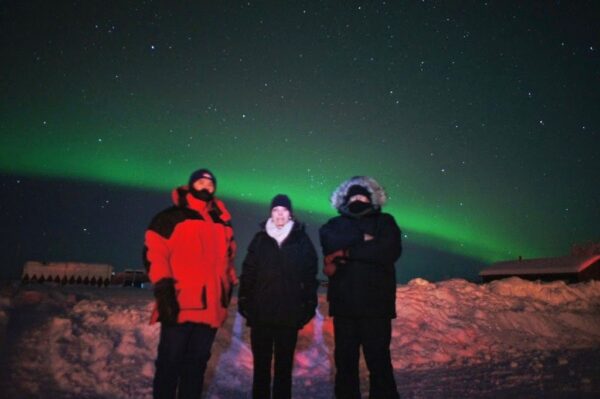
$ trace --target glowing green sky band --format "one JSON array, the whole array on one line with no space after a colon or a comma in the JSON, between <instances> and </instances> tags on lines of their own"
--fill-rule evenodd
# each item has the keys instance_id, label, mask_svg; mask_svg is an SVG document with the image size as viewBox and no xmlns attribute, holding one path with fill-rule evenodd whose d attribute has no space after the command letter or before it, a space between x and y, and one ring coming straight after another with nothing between
<instances>
[{"instance_id":1,"label":"glowing green sky band","mask_svg":"<svg viewBox=\"0 0 600 399\"><path fill-rule=\"evenodd\" d=\"M50 140L40 140L29 148L25 148L25 142L4 137L0 167L4 172L102 182L125 186L169 190L179 183L185 183L189 172L199 166L191 162L169 164L164 155L156 154L157 161L149 161L148 156L138 157L135 151L124 152L122 146L91 153L88 146L73 140L69 146L63 144L58 147ZM329 203L330 193L341 180L328 185L307 187L306 180L280 170L253 172L246 168L236 168L236 159L230 159L228 167L223 161L209 160L201 165L210 165L214 170L218 170L219 196L259 205L267 204L275 193L284 192L293 198L296 212L306 212L324 219L335 214ZM493 233L493 229L480 226L469 226L449 219L433 218L427 208L414 204L397 205L391 200L386 210L393 214L409 237L417 242L455 253L488 261L503 259L509 256L507 250L522 247ZM16 157L11 155L18 152L28 155Z\"/></svg>"}]
</instances>

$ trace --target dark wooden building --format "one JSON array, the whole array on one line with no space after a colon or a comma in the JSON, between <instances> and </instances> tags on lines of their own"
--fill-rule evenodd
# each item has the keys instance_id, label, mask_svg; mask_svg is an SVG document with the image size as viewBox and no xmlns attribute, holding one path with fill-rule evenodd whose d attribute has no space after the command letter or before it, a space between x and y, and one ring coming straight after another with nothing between
<instances>
[{"instance_id":1,"label":"dark wooden building","mask_svg":"<svg viewBox=\"0 0 600 399\"><path fill-rule=\"evenodd\" d=\"M498 262L481 271L479 275L484 282L510 277L517 277L528 280L537 280L546 281L563 280L569 283L574 283L591 280L600 280L600 254L592 254L594 255L567 256L551 258L544 258Z\"/></svg>"}]
</instances>

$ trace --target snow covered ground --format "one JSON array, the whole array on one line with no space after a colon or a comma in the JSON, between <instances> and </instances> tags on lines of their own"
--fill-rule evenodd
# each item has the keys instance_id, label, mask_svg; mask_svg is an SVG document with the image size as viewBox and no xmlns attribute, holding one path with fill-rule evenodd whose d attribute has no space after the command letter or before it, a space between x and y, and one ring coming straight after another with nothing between
<instances>
[{"instance_id":1,"label":"snow covered ground","mask_svg":"<svg viewBox=\"0 0 600 399\"><path fill-rule=\"evenodd\" d=\"M402 398L470 398L493 397L529 398L600 398L600 281L567 286L563 282L547 283L528 282L515 278L478 286L460 279L432 284L419 278L397 288L398 317L394 322L392 353L396 379ZM0 289L0 398L150 398L159 327L147 325L153 302L151 292L133 288L32 285L4 284ZM236 315L235 297L227 323L218 333L207 375L207 398L250 398L252 358L249 346L249 331L241 317ZM296 354L293 391L296 398L333 398L332 321L327 315L327 304L321 294L318 316L301 333ZM361 362L361 375L366 398L368 373Z\"/></svg>"}]
</instances>

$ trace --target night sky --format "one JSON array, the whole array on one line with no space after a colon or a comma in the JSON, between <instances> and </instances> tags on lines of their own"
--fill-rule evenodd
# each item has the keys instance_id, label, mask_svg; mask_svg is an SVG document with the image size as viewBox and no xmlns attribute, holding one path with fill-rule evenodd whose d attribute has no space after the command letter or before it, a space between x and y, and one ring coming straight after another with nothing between
<instances>
[{"instance_id":1,"label":"night sky","mask_svg":"<svg viewBox=\"0 0 600 399\"><path fill-rule=\"evenodd\" d=\"M291 196L297 217L306 222L313 239L320 224L335 215L328 198L340 182L354 175L371 175L385 187L390 197L386 210L394 215L404 234L405 253L398 265L400 281L419 276L429 278L474 277L479 269L491 261L568 254L571 244L600 240L600 3L596 1L498 1L476 2L401 1L366 2L342 1L256 2L206 1L175 2L129 1L1 1L0 10L1 73L0 78L0 222L2 246L0 277L17 276L25 259L109 262L119 268L140 267L143 232L153 215L170 204L170 189L186 182L191 171L205 166L218 177L218 193L232 209L240 250L238 267L258 222L268 216L268 201L280 191Z\"/></svg>"}]
</instances>

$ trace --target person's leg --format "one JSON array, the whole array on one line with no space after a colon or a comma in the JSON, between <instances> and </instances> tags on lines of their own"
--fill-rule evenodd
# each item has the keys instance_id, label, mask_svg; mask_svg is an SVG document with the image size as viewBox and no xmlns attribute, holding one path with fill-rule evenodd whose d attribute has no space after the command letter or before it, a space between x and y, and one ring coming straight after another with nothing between
<instances>
[{"instance_id":1,"label":"person's leg","mask_svg":"<svg viewBox=\"0 0 600 399\"><path fill-rule=\"evenodd\" d=\"M336 316L333 321L334 323L334 336L335 344L334 355L336 367L335 386L335 394L337 399L360 399L359 362L359 353L360 343L355 320Z\"/></svg>"},{"instance_id":2,"label":"person's leg","mask_svg":"<svg viewBox=\"0 0 600 399\"><path fill-rule=\"evenodd\" d=\"M182 324L169 326L161 325L160 337L155 365L156 369L153 384L153 395L154 399L174 399L176 396L177 386L181 370L181 363L186 350L187 341L188 341L189 328Z\"/></svg>"},{"instance_id":3,"label":"person's leg","mask_svg":"<svg viewBox=\"0 0 600 399\"><path fill-rule=\"evenodd\" d=\"M211 349L216 335L217 329L205 324L194 323L190 323L190 333L185 355L182 361L182 366L178 394L178 399L200 399L203 388L204 376L208 361L211 355Z\"/></svg>"},{"instance_id":4,"label":"person's leg","mask_svg":"<svg viewBox=\"0 0 600 399\"><path fill-rule=\"evenodd\" d=\"M292 387L292 374L295 348L297 342L298 330L295 328L282 327L275 330L274 341L274 371L273 394L273 399L290 399Z\"/></svg>"},{"instance_id":5,"label":"person's leg","mask_svg":"<svg viewBox=\"0 0 600 399\"><path fill-rule=\"evenodd\" d=\"M360 321L360 334L366 363L369 370L369 378L370 384L369 397L375 399L394 399L398 398L397 388L393 373L390 353L391 329L391 319L365 319Z\"/></svg>"},{"instance_id":6,"label":"person's leg","mask_svg":"<svg viewBox=\"0 0 600 399\"><path fill-rule=\"evenodd\" d=\"M263 326L253 326L251 329L251 347L253 355L253 376L252 397L255 399L269 399L271 396L271 368L273 353L273 333L271 328Z\"/></svg>"}]
</instances>

